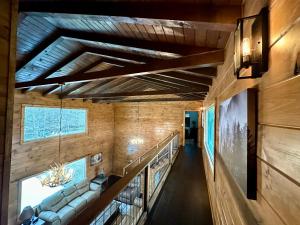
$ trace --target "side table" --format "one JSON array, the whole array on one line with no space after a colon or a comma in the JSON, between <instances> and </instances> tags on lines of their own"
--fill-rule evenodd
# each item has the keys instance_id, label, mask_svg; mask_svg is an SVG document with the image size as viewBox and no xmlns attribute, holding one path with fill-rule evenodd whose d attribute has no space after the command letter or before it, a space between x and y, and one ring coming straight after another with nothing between
<instances>
[{"instance_id":1,"label":"side table","mask_svg":"<svg viewBox=\"0 0 300 225\"><path fill-rule=\"evenodd\" d=\"M105 190L108 184L108 177L100 178L102 177L97 176L92 180L91 181L91 182L101 185L102 189Z\"/></svg>"}]
</instances>

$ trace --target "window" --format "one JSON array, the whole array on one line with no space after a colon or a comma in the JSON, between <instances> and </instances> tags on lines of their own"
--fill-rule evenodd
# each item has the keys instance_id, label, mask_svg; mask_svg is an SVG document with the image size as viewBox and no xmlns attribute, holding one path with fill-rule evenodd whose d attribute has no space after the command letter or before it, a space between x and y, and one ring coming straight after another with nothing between
<instances>
[{"instance_id":1,"label":"window","mask_svg":"<svg viewBox=\"0 0 300 225\"><path fill-rule=\"evenodd\" d=\"M87 109L69 109L63 108L61 111L61 108L53 107L25 106L24 110L24 114L23 138L24 142L36 140L43 139L51 137L59 136L60 126L60 117L61 119L61 135L67 135L74 134L85 133L87 128Z\"/></svg>"},{"instance_id":2,"label":"window","mask_svg":"<svg viewBox=\"0 0 300 225\"><path fill-rule=\"evenodd\" d=\"M209 157L211 165L215 164L214 163L214 143L215 117L215 107L216 106L212 105L205 111L205 133L204 137L205 147Z\"/></svg>"},{"instance_id":3,"label":"window","mask_svg":"<svg viewBox=\"0 0 300 225\"><path fill-rule=\"evenodd\" d=\"M71 181L65 185L51 188L51 187L41 185L40 178L44 176L49 172L47 171L46 171L40 174L25 179L21 181L21 196L20 213L23 209L23 208L30 205L30 206L34 207L41 203L43 199L44 199L58 191L63 189L64 187L68 187L77 183L78 183L83 180L86 179L86 158L82 158L82 159L77 160L67 164L66 165L67 168L73 169L73 177Z\"/></svg>"}]
</instances>

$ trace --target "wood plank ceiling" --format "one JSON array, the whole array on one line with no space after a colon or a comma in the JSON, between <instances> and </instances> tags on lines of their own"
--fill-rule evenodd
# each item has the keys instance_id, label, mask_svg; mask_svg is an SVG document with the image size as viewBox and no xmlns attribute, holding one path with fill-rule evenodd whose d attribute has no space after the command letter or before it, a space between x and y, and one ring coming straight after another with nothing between
<instances>
[{"instance_id":1,"label":"wood plank ceiling","mask_svg":"<svg viewBox=\"0 0 300 225\"><path fill-rule=\"evenodd\" d=\"M235 28L236 19L240 16L240 0L203 0L199 1L185 0L168 2L164 1L132 1L128 2L120 1L105 2L95 1L61 1L39 0L41 1L21 0L19 7L16 83L16 87L24 92L37 91L44 95L56 94L63 98L90 100L94 102L112 102L202 100L208 91L213 79L216 75L216 66L223 63L224 57L224 49L230 34Z\"/></svg>"}]
</instances>

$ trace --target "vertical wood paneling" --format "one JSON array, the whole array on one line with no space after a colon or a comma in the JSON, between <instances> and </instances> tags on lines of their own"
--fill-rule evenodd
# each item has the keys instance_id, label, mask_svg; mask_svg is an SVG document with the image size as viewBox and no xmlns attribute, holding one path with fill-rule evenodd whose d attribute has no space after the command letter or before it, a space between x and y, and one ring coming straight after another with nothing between
<instances>
[{"instance_id":1,"label":"vertical wood paneling","mask_svg":"<svg viewBox=\"0 0 300 225\"><path fill-rule=\"evenodd\" d=\"M270 39L271 43L269 71L260 79L250 80L236 80L233 74L233 36L230 37L226 47L225 63L218 68L218 76L214 81L207 98L204 102L204 106L208 106L216 98L220 102L250 87L258 87L259 109L258 113L259 123L258 131L257 168L257 200L248 200L239 189L226 169L217 157L216 164L216 180L211 179L213 175L207 161L207 157L204 157L206 174L215 224L231 224L238 225L242 224L285 225L299 225L300 199L299 173L300 157L299 149L300 121L299 107L300 97L300 77L294 77L293 71L299 49L300 22L296 20L300 15L299 10L300 2L294 1L275 0L270 2ZM266 2L262 0L245 0L244 16L252 15L259 12ZM278 42L274 42L283 31L287 31ZM218 129L217 127L216 147L218 150ZM218 114L216 122L218 128Z\"/></svg>"},{"instance_id":2,"label":"vertical wood paneling","mask_svg":"<svg viewBox=\"0 0 300 225\"><path fill-rule=\"evenodd\" d=\"M33 92L26 94L22 94L18 91L15 95L13 133L13 141L11 161L11 176L9 212L10 216L10 220L9 224L15 224L16 218L18 214L19 194L19 181L24 178L41 172L47 170L50 164L55 161L59 161L58 148L58 138L52 138L41 141L21 143L21 130L22 104L53 106L60 107L60 101L54 96L44 97L37 93ZM113 137L114 121L113 105L109 104L93 104L89 102L67 100L63 100L63 107L80 108L86 108L88 111L88 134L69 135L61 138L61 149L60 162L69 162L83 157L87 157L87 175L90 180L103 168L108 175L111 171L112 167ZM103 161L100 165L90 166L88 156L99 152L103 152Z\"/></svg>"},{"instance_id":3,"label":"vertical wood paneling","mask_svg":"<svg viewBox=\"0 0 300 225\"><path fill-rule=\"evenodd\" d=\"M161 140L168 136L172 132L176 130L180 131L180 144L183 144L183 127L182 127L184 116L184 110L191 110L200 111L202 104L201 102L163 102L159 103L120 103L114 105L115 117L115 136L114 140L115 146L114 152L113 167L116 173L120 173L121 169L128 163L128 160L137 158L140 155L149 150ZM130 154L128 151L128 147L130 140L137 136L144 138L144 144L138 147L135 151ZM199 125L201 125L201 121L199 121Z\"/></svg>"}]
</instances>

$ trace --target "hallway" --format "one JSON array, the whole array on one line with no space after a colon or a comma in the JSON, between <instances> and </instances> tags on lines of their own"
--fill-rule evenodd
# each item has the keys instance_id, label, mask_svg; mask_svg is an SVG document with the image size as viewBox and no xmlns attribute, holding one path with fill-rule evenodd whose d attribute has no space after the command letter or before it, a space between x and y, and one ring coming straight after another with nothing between
<instances>
[{"instance_id":1,"label":"hallway","mask_svg":"<svg viewBox=\"0 0 300 225\"><path fill-rule=\"evenodd\" d=\"M201 152L194 144L187 144L183 152L181 151L168 177L160 195L149 216L146 223L148 225L211 225L212 221L205 176Z\"/></svg>"}]
</instances>

